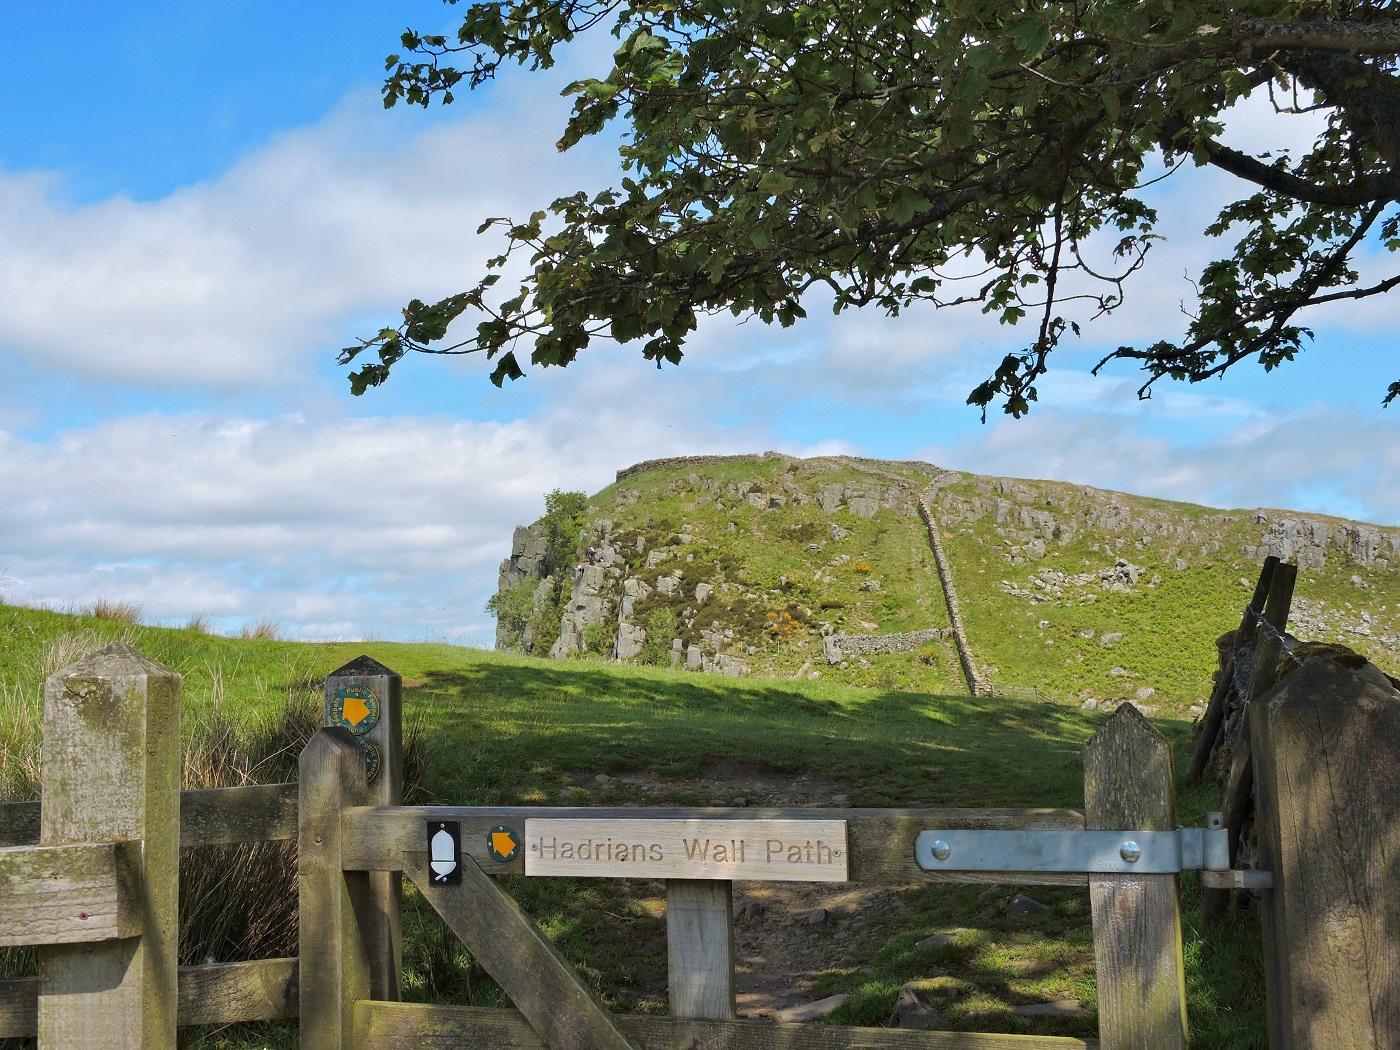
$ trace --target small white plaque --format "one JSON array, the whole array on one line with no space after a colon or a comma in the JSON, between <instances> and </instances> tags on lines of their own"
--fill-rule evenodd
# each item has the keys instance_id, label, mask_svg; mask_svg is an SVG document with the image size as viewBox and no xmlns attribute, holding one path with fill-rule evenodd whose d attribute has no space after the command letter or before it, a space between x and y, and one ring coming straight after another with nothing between
<instances>
[{"instance_id":1,"label":"small white plaque","mask_svg":"<svg viewBox=\"0 0 1400 1050\"><path fill-rule=\"evenodd\" d=\"M590 877L847 882L849 860L845 820L688 819L526 819L525 875Z\"/></svg>"}]
</instances>

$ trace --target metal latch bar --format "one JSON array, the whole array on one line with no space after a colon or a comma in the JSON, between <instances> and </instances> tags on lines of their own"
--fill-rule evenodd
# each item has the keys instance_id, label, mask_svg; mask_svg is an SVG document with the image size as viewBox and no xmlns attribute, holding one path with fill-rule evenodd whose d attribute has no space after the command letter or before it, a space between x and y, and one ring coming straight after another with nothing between
<instances>
[{"instance_id":1,"label":"metal latch bar","mask_svg":"<svg viewBox=\"0 0 1400 1050\"><path fill-rule=\"evenodd\" d=\"M1228 835L1218 814L1211 813L1206 828L1180 828L1170 831L1064 830L926 830L917 835L915 846L916 862L926 871L1078 872L1112 874L1151 873L1175 873L1185 870L1230 870Z\"/></svg>"}]
</instances>

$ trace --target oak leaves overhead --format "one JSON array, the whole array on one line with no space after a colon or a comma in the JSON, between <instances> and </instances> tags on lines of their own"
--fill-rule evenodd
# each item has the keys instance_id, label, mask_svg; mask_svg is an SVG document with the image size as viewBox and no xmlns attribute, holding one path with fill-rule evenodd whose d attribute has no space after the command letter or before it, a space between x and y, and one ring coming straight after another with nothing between
<instances>
[{"instance_id":1,"label":"oak leaves overhead","mask_svg":"<svg viewBox=\"0 0 1400 1050\"><path fill-rule=\"evenodd\" d=\"M483 353L494 361L493 382L521 376L520 350L538 365L568 365L595 337L641 342L645 359L676 363L701 314L725 311L791 326L818 300L837 311L869 305L894 315L915 302L975 305L1004 323L1028 322L1030 339L969 394L969 404L1024 414L1056 344L1084 321L1118 309L1153 240L1158 217L1141 192L1147 179L1210 165L1237 178L1241 193L1202 234L1221 238L1227 250L1196 278L1196 301L1180 337L1109 353L1144 369L1143 395L1162 377L1199 381L1252 358L1270 369L1294 357L1310 334L1296 316L1312 304L1385 293L1400 276L1361 281L1352 260L1360 249L1397 248L1400 144L1400 24L1386 3L962 0L875 5L824 0L502 0L471 4L455 37L404 35L405 57L389 56L385 104L448 102L459 85L479 86L506 61L543 69L580 32L612 32L619 40L610 72L570 85L575 107L559 141L561 150L610 127L619 135L624 174L616 187L561 197L523 220L491 219L481 227L503 235L503 249L476 286L437 303L410 302L401 323L341 351L356 393L383 382L405 353ZM1245 154L1222 141L1222 115L1250 93L1267 93L1281 122L1305 110L1323 110L1327 125L1306 153ZM448 326L466 314L473 333L448 344ZM499 285L505 269L525 277Z\"/></svg>"}]
</instances>

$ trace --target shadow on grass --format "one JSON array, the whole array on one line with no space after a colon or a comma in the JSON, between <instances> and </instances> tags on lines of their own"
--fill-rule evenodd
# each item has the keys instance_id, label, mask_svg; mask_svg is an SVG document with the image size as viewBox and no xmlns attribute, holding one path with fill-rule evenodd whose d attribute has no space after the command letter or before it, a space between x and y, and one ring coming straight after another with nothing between
<instances>
[{"instance_id":1,"label":"shadow on grass","mask_svg":"<svg viewBox=\"0 0 1400 1050\"><path fill-rule=\"evenodd\" d=\"M553 803L563 787L578 787L570 773L646 772L659 777L695 777L722 763L736 763L782 774L816 774L848 783L851 803L860 806L913 805L1077 807L1082 804L1081 748L1106 715L1044 703L926 695L890 690L851 690L811 683L724 679L662 672L624 674L582 663L553 668L485 662L468 668L429 673L408 698L409 711L421 710L430 727L426 743L438 800L458 804ZM585 790L570 796L578 805L598 801Z\"/></svg>"}]
</instances>

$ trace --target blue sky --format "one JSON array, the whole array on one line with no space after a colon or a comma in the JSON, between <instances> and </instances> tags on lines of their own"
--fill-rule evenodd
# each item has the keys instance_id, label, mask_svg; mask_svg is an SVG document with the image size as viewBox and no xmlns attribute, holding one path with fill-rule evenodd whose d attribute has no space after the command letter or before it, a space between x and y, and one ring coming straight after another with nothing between
<instances>
[{"instance_id":1,"label":"blue sky","mask_svg":"<svg viewBox=\"0 0 1400 1050\"><path fill-rule=\"evenodd\" d=\"M226 630L266 619L299 636L485 639L493 626L482 610L513 525L534 519L552 487L599 489L625 464L660 454L765 450L922 458L969 471L1058 479L1222 506L1275 506L1400 524L1400 409L1380 410L1385 385L1399 377L1394 297L1313 316L1318 339L1298 362L1267 378L1251 367L1201 387L1164 386L1144 404L1127 369L1093 380L1086 373L1106 347L1176 334L1187 283L1212 247L1193 235L1230 190L1224 178L1192 170L1165 182L1156 199L1169 237L1119 315L1064 352L1029 419L980 421L964 396L1023 337L973 312L912 311L898 319L812 310L810 321L785 331L720 317L704 325L681 367L656 371L628 347L598 347L571 369L546 371L497 392L476 360L404 362L390 386L352 399L334 350L392 317L406 299L450 293L468 285L496 244L473 233L486 216L525 213L561 192L602 187L616 175L609 143L593 142L560 157L552 147L566 109L559 87L607 58L603 39L545 76L512 75L447 109L382 109L377 98L383 62L405 27L444 31L461 13L436 1L270 3L0 4L0 397L0 594L7 600L77 608L100 597L139 600L151 620L174 623L203 612ZM1231 121L1232 142L1246 149L1307 140L1309 128L1251 107Z\"/></svg>"}]
</instances>

